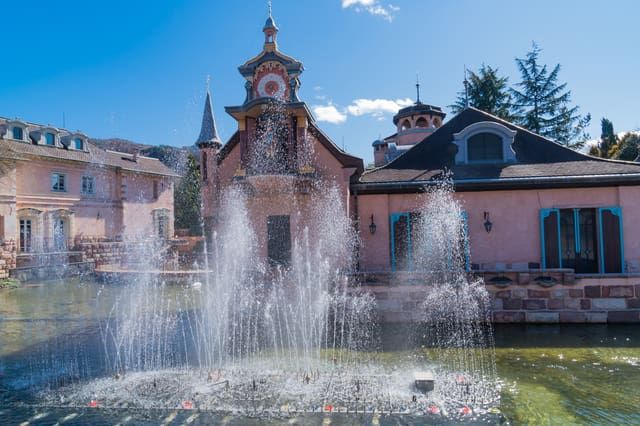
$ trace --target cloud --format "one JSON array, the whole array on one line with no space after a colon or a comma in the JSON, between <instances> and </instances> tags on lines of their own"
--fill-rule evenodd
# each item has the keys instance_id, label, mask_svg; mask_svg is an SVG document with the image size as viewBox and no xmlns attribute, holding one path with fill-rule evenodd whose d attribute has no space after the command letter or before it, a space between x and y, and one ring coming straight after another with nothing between
<instances>
[{"instance_id":1,"label":"cloud","mask_svg":"<svg viewBox=\"0 0 640 426\"><path fill-rule=\"evenodd\" d=\"M334 124L339 124L344 123L347 119L347 115L343 112L339 111L337 107L331 104L329 104L324 106L320 105L313 106L312 109L318 121L323 122L328 122Z\"/></svg>"},{"instance_id":2,"label":"cloud","mask_svg":"<svg viewBox=\"0 0 640 426\"><path fill-rule=\"evenodd\" d=\"M353 7L358 12L364 11L372 15L378 16L390 22L393 21L396 12L400 11L400 8L391 4L382 5L378 0L341 0L342 8L348 8Z\"/></svg>"},{"instance_id":3,"label":"cloud","mask_svg":"<svg viewBox=\"0 0 640 426\"><path fill-rule=\"evenodd\" d=\"M392 100L386 99L361 99L353 100L346 108L340 108L330 102L326 105L317 105L312 107L314 113L318 121L336 124L340 124L345 122L349 116L359 117L362 116L371 116L379 120L384 120L386 115L395 114L400 109L413 104L413 100L409 98Z\"/></svg>"},{"instance_id":4,"label":"cloud","mask_svg":"<svg viewBox=\"0 0 640 426\"><path fill-rule=\"evenodd\" d=\"M354 116L371 115L375 117L379 117L385 114L395 114L399 109L414 104L413 100L409 98L392 100L384 99L355 99L347 108L348 113Z\"/></svg>"}]
</instances>

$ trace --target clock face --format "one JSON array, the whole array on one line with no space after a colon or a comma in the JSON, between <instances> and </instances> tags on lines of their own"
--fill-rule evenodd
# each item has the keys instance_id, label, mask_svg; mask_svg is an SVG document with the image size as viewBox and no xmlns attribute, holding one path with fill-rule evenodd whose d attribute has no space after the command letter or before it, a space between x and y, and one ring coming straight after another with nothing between
<instances>
[{"instance_id":1,"label":"clock face","mask_svg":"<svg viewBox=\"0 0 640 426\"><path fill-rule=\"evenodd\" d=\"M264 97L275 97L280 99L284 98L286 88L286 84L282 76L278 74L274 73L268 73L261 78L258 83L257 90L259 96Z\"/></svg>"}]
</instances>

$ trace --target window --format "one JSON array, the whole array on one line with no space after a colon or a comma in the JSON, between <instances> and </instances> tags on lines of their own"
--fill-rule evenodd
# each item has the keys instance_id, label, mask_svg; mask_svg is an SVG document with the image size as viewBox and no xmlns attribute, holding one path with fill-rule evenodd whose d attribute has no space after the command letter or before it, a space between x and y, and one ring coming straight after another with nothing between
<instances>
[{"instance_id":1,"label":"window","mask_svg":"<svg viewBox=\"0 0 640 426\"><path fill-rule=\"evenodd\" d=\"M81 190L83 194L91 195L95 194L95 181L94 177L90 176L82 176L81 183Z\"/></svg>"},{"instance_id":2,"label":"window","mask_svg":"<svg viewBox=\"0 0 640 426\"><path fill-rule=\"evenodd\" d=\"M66 184L66 177L64 174L58 173L53 173L51 176L51 190L55 192L65 192L67 191Z\"/></svg>"},{"instance_id":3,"label":"window","mask_svg":"<svg viewBox=\"0 0 640 426\"><path fill-rule=\"evenodd\" d=\"M268 216L267 220L268 252L268 258L271 265L289 265L291 258L291 244L290 221L290 217L285 215L280 215L276 216Z\"/></svg>"},{"instance_id":4,"label":"window","mask_svg":"<svg viewBox=\"0 0 640 426\"><path fill-rule=\"evenodd\" d=\"M76 150L83 150L83 140L80 138L75 138L74 141L74 146Z\"/></svg>"},{"instance_id":5,"label":"window","mask_svg":"<svg viewBox=\"0 0 640 426\"><path fill-rule=\"evenodd\" d=\"M50 132L46 132L48 133L45 133L45 139L46 145L53 146L55 145L55 134Z\"/></svg>"},{"instance_id":6,"label":"window","mask_svg":"<svg viewBox=\"0 0 640 426\"><path fill-rule=\"evenodd\" d=\"M32 252L32 221L29 219L20 219L19 224L19 246L20 252L27 253Z\"/></svg>"},{"instance_id":7,"label":"window","mask_svg":"<svg viewBox=\"0 0 640 426\"><path fill-rule=\"evenodd\" d=\"M484 132L477 134L469 138L467 142L468 156L468 162L479 161L502 161L503 157L502 152L502 139L498 134Z\"/></svg>"},{"instance_id":8,"label":"window","mask_svg":"<svg viewBox=\"0 0 640 426\"><path fill-rule=\"evenodd\" d=\"M158 181L153 181L153 199L158 199L159 195L159 186Z\"/></svg>"},{"instance_id":9,"label":"window","mask_svg":"<svg viewBox=\"0 0 640 426\"><path fill-rule=\"evenodd\" d=\"M410 124L409 120L404 120L402 123L401 130L403 131L407 130L411 128L411 124Z\"/></svg>"},{"instance_id":10,"label":"window","mask_svg":"<svg viewBox=\"0 0 640 426\"><path fill-rule=\"evenodd\" d=\"M423 117L421 117L417 119L416 123L416 127L423 128L429 127L428 126L428 121Z\"/></svg>"},{"instance_id":11,"label":"window","mask_svg":"<svg viewBox=\"0 0 640 426\"><path fill-rule=\"evenodd\" d=\"M620 273L624 271L624 263L622 225L622 213L619 207L596 208L542 209L540 212L542 268L569 268L574 269L576 273Z\"/></svg>"},{"instance_id":12,"label":"window","mask_svg":"<svg viewBox=\"0 0 640 426\"><path fill-rule=\"evenodd\" d=\"M203 181L207 181L208 176L207 163L207 154L208 153L204 152L202 154L202 162L201 166L202 172L202 179Z\"/></svg>"},{"instance_id":13,"label":"window","mask_svg":"<svg viewBox=\"0 0 640 426\"><path fill-rule=\"evenodd\" d=\"M420 221L420 213L412 212L404 212L402 213L395 213L390 216L391 266L393 271L404 270L414 270L418 268L416 256L416 246L420 238L418 225ZM464 255L464 268L470 271L470 253L468 241L468 235L467 216L466 212L462 212L462 234L457 238L460 245L460 253ZM454 263L453 258L449 262ZM449 256L451 259L451 252Z\"/></svg>"},{"instance_id":14,"label":"window","mask_svg":"<svg viewBox=\"0 0 640 426\"><path fill-rule=\"evenodd\" d=\"M13 132L13 139L19 140L23 140L24 138L24 132L23 128L16 126L13 128L12 134Z\"/></svg>"},{"instance_id":15,"label":"window","mask_svg":"<svg viewBox=\"0 0 640 426\"><path fill-rule=\"evenodd\" d=\"M168 209L157 209L153 211L154 230L157 237L163 239L169 238L170 230L170 213Z\"/></svg>"}]
</instances>

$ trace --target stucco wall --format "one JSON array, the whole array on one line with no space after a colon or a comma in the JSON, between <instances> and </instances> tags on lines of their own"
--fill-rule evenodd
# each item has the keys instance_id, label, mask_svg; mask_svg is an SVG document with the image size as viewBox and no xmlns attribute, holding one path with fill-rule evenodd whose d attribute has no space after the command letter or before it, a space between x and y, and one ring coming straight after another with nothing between
<instances>
[{"instance_id":1,"label":"stucco wall","mask_svg":"<svg viewBox=\"0 0 640 426\"><path fill-rule=\"evenodd\" d=\"M171 179L147 175L128 173L123 173L122 177L123 187L122 191L123 199L122 203L123 209L123 225L122 234L126 237L154 235L154 227L153 216L155 210L162 209L167 209L169 216L169 236L173 236L173 223L174 219L173 202L173 184ZM154 198L154 182L157 182L158 196Z\"/></svg>"},{"instance_id":2,"label":"stucco wall","mask_svg":"<svg viewBox=\"0 0 640 426\"><path fill-rule=\"evenodd\" d=\"M543 208L599 207L616 206L622 207L625 257L630 271L640 267L640 218L640 186L620 187L556 189L507 191L458 192L454 196L463 203L463 209L467 212L471 255L471 262L490 269L499 266L516 269L526 267L529 262L541 262L539 211ZM360 265L365 270L386 270L390 268L389 215L395 212L419 211L428 198L428 194L384 194L380 195L358 195L358 206L362 244ZM483 225L485 211L489 213L493 228L488 234ZM377 226L376 235L371 235L368 229L371 213Z\"/></svg>"}]
</instances>

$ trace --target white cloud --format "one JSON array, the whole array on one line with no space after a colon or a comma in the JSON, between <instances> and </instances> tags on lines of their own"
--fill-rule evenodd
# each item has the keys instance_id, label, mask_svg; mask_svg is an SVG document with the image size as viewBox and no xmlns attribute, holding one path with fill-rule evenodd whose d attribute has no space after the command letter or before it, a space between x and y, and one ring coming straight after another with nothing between
<instances>
[{"instance_id":1,"label":"white cloud","mask_svg":"<svg viewBox=\"0 0 640 426\"><path fill-rule=\"evenodd\" d=\"M313 87L313 90L316 91L322 91L323 89L323 87L318 85L317 85Z\"/></svg>"},{"instance_id":2,"label":"white cloud","mask_svg":"<svg viewBox=\"0 0 640 426\"><path fill-rule=\"evenodd\" d=\"M348 113L353 116L372 115L375 117L379 117L385 114L395 114L399 109L414 104L413 100L409 98L392 100L384 99L355 99L347 108Z\"/></svg>"},{"instance_id":3,"label":"white cloud","mask_svg":"<svg viewBox=\"0 0 640 426\"><path fill-rule=\"evenodd\" d=\"M348 8L353 7L358 12L364 11L370 14L381 17L389 22L393 21L396 12L400 11L400 8L391 4L382 5L378 0L341 0L342 8Z\"/></svg>"},{"instance_id":4,"label":"white cloud","mask_svg":"<svg viewBox=\"0 0 640 426\"><path fill-rule=\"evenodd\" d=\"M346 108L340 108L330 102L326 105L314 105L312 109L318 121L336 124L340 124L345 122L349 115L357 117L369 115L379 120L384 120L386 115L395 114L400 109L413 104L413 100L409 98L392 100L386 99L361 99L353 100Z\"/></svg>"},{"instance_id":5,"label":"white cloud","mask_svg":"<svg viewBox=\"0 0 640 426\"><path fill-rule=\"evenodd\" d=\"M335 124L339 124L344 123L347 119L347 115L343 112L339 111L337 107L331 104L326 105L318 105L311 107L318 121L331 123Z\"/></svg>"}]
</instances>

